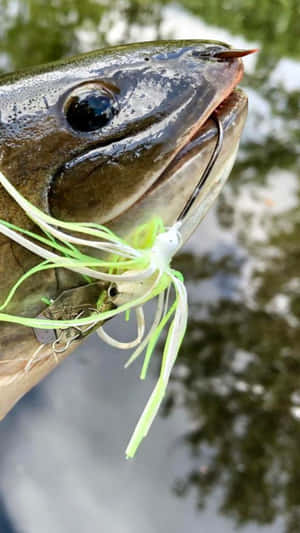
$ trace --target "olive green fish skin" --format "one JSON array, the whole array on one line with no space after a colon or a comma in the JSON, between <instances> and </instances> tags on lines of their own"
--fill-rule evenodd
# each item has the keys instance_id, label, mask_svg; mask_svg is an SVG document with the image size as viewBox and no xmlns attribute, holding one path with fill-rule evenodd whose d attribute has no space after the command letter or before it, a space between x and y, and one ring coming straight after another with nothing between
<instances>
[{"instance_id":1,"label":"olive green fish skin","mask_svg":"<svg viewBox=\"0 0 300 533\"><path fill-rule=\"evenodd\" d=\"M166 177L168 168L176 156L205 123L213 111L232 91L242 77L243 69L241 59L219 60L213 57L214 50L227 50L227 44L211 41L163 41L110 48L0 78L0 169L25 197L35 205L61 219L76 221L92 221L106 224L123 234L152 214L160 214L167 224L174 222L205 165L215 142L215 134L195 148L197 164L192 172L188 165L173 175ZM20 378L11 381L11 377L27 364L19 360L28 359L39 345L32 330L1 323L0 328L0 360L12 362L0 364L0 417L4 415L17 400L56 365L49 347L49 357L33 365L31 369ZM93 132L79 132L72 128L65 117L70 97L90 85L106 89L113 95L118 111L105 126ZM37 316L44 308L41 297L56 298L63 290L82 284L82 279L72 273L48 271L37 275L21 287L6 312ZM10 288L26 270L38 262L37 258L0 234L0 302L4 300ZM230 153L238 144L246 112L246 97L240 99L237 111L226 126L228 133L220 166L224 165ZM0 199L0 218L31 230L34 225L2 189ZM186 232L187 237L197 224L196 220ZM69 354L76 344L61 357ZM230 137L234 138L232 145L228 142ZM184 187L185 178L190 185Z\"/></svg>"}]
</instances>

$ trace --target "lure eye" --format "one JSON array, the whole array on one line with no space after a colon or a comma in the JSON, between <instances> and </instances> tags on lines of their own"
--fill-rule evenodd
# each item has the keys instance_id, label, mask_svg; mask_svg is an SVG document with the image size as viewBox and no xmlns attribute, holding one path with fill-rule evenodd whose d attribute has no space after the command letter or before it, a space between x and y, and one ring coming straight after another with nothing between
<instances>
[{"instance_id":1,"label":"lure eye","mask_svg":"<svg viewBox=\"0 0 300 533\"><path fill-rule=\"evenodd\" d=\"M118 112L118 106L115 97L108 89L95 85L90 84L89 86L84 86L79 88L70 95L65 106L65 113L66 119L71 127L75 130L81 132L93 132L107 125Z\"/></svg>"},{"instance_id":2,"label":"lure eye","mask_svg":"<svg viewBox=\"0 0 300 533\"><path fill-rule=\"evenodd\" d=\"M119 293L117 286L115 283L112 283L108 289L108 297L113 301Z\"/></svg>"}]
</instances>

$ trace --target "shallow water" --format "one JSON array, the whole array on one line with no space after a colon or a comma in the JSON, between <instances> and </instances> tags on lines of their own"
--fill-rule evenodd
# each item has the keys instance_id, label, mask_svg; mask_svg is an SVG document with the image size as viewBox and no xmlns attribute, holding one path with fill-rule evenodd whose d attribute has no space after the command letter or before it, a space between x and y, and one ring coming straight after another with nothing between
<instances>
[{"instance_id":1,"label":"shallow water","mask_svg":"<svg viewBox=\"0 0 300 533\"><path fill-rule=\"evenodd\" d=\"M85 529L129 533L221 531L233 533L238 525L243 533L292 533L300 531L300 359L299 199L300 143L299 109L300 93L300 50L296 21L300 14L298 5L292 1L261 1L255 6L233 1L195 2L187 0L180 5L113 1L105 8L93 0L79 5L75 0L67 2L45 3L40 0L7 2L0 0L1 21L0 66L5 70L58 58L63 55L93 48L106 43L161 37L221 39L238 46L259 46L261 54L245 59L246 73L243 84L249 96L249 115L237 162L223 194L176 261L187 280L191 307L188 331L163 409L134 461L125 461L124 452L130 433L156 379L155 364L146 384L138 381L138 368L122 369L127 355L104 346L93 336L56 371L22 401L0 425L0 532L49 533L81 532ZM123 324L112 320L110 327L120 338ZM124 336L134 334L124 329Z\"/></svg>"}]
</instances>

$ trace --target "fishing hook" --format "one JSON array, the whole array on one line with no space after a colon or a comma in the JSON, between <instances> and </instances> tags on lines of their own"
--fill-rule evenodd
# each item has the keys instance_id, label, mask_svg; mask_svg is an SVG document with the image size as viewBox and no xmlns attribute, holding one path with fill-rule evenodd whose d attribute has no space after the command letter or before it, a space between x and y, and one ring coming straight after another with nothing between
<instances>
[{"instance_id":1,"label":"fishing hook","mask_svg":"<svg viewBox=\"0 0 300 533\"><path fill-rule=\"evenodd\" d=\"M217 129L217 135L218 135L216 144L212 154L206 167L200 179L177 219L177 221L182 221L187 215L199 194L201 189L205 183L220 153L223 144L224 136L224 132L222 124L216 112L211 115L212 120L215 122Z\"/></svg>"},{"instance_id":2,"label":"fishing hook","mask_svg":"<svg viewBox=\"0 0 300 533\"><path fill-rule=\"evenodd\" d=\"M52 345L52 350L54 354L58 354L63 353L68 350L71 344L81 336L81 333L77 332L72 336L66 339L65 343L63 346L59 347L59 345L62 341L63 336L66 330L62 330L59 336L56 340ZM74 328L68 328L71 329L76 329Z\"/></svg>"}]
</instances>

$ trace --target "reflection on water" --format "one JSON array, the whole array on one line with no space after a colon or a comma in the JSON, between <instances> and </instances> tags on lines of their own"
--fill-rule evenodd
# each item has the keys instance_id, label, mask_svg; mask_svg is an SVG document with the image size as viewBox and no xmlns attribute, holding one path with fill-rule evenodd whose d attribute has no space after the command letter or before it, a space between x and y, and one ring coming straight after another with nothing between
<instances>
[{"instance_id":1,"label":"reflection on water","mask_svg":"<svg viewBox=\"0 0 300 533\"><path fill-rule=\"evenodd\" d=\"M124 462L122 453L131 429L152 385L139 384L135 371L122 371L119 354L101 347L92 339L32 394L27 397L1 425L1 533L17 530L26 532L81 531L95 521L115 532L160 531L172 528L173 532L207 530L232 532L236 524L243 525L243 532L298 532L300 519L300 359L299 199L300 151L299 103L300 99L300 45L297 37L300 5L294 0L261 1L256 5L246 2L242 5L235 0L207 2L186 0L179 6L138 1L101 3L92 0L60 2L0 0L1 31L0 66L5 70L46 61L111 42L173 36L225 39L237 45L256 44L262 49L257 59L249 59L244 83L250 98L250 113L238 160L230 180L216 206L176 262L187 278L191 308L188 333L173 377L165 407L134 463Z\"/></svg>"}]
</instances>

